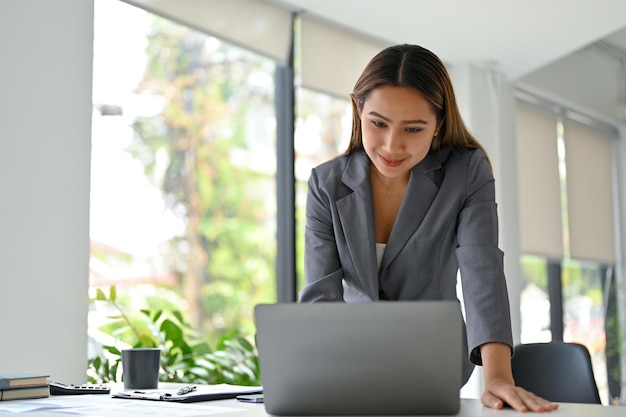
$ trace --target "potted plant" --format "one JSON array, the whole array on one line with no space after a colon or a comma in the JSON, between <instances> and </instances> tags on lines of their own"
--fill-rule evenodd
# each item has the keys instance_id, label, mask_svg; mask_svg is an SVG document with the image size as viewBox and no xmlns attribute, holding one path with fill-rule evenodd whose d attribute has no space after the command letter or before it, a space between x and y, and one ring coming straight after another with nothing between
<instances>
[{"instance_id":1,"label":"potted plant","mask_svg":"<svg viewBox=\"0 0 626 417\"><path fill-rule=\"evenodd\" d=\"M210 384L226 383L240 385L261 385L257 351L255 345L241 329L235 329L222 336L212 346L187 323L180 310L154 310L144 309L130 314L119 304L115 286L111 286L108 296L100 289L96 289L96 294L91 303L104 303L114 312L108 316L108 333L115 342L111 344L102 344L100 353L88 359L88 379L90 383L121 382L121 350L126 347L158 347L162 349L159 381L172 382Z\"/></svg>"}]
</instances>

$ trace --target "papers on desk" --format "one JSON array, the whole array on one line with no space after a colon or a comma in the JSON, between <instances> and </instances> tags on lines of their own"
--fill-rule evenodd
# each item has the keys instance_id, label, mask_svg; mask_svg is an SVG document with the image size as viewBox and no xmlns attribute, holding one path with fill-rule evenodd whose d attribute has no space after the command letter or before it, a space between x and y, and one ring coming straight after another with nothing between
<instances>
[{"instance_id":1,"label":"papers on desk","mask_svg":"<svg viewBox=\"0 0 626 417\"><path fill-rule=\"evenodd\" d=\"M8 401L4 403L0 403L0 413L7 412L5 413L19 414L32 412L34 411L50 409L51 410L57 408L56 406L47 403L24 401Z\"/></svg>"},{"instance_id":2,"label":"papers on desk","mask_svg":"<svg viewBox=\"0 0 626 417\"><path fill-rule=\"evenodd\" d=\"M32 413L38 415L43 414L47 416L59 415L59 417L72 415L79 416L119 417L203 417L218 415L222 416L233 413L245 411L245 408L236 408L220 402L213 403L209 402L189 404L181 404L166 402L122 401L113 399L108 395L82 395L80 396L59 396L36 400L20 401L8 401L0 404L0 417L9 416L17 414L28 416Z\"/></svg>"},{"instance_id":3,"label":"papers on desk","mask_svg":"<svg viewBox=\"0 0 626 417\"><path fill-rule=\"evenodd\" d=\"M112 393L112 398L133 399L172 402L181 402L185 403L235 398L237 395L261 393L263 388L259 386L245 386L225 384L216 384L214 385L203 385L193 386L193 390L147 390L123 391Z\"/></svg>"}]
</instances>

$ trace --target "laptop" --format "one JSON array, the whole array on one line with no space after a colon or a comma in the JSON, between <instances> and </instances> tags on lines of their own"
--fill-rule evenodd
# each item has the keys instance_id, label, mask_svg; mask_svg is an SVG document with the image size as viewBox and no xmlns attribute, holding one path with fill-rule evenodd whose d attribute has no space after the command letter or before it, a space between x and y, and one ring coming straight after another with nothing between
<instances>
[{"instance_id":1,"label":"laptop","mask_svg":"<svg viewBox=\"0 0 626 417\"><path fill-rule=\"evenodd\" d=\"M364 303L297 303L259 304L255 308L256 339L266 412L273 415L398 415L457 414L460 410L460 394L462 367L462 317L459 303L455 301L396 301Z\"/></svg>"}]
</instances>

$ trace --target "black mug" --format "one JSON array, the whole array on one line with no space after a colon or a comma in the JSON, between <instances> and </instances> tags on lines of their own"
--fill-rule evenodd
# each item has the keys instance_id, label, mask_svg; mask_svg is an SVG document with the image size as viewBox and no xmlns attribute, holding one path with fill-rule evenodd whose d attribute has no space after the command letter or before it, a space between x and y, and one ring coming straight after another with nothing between
<instances>
[{"instance_id":1,"label":"black mug","mask_svg":"<svg viewBox=\"0 0 626 417\"><path fill-rule=\"evenodd\" d=\"M158 385L160 366L161 349L157 348L134 348L122 350L122 362L124 389L156 389Z\"/></svg>"}]
</instances>

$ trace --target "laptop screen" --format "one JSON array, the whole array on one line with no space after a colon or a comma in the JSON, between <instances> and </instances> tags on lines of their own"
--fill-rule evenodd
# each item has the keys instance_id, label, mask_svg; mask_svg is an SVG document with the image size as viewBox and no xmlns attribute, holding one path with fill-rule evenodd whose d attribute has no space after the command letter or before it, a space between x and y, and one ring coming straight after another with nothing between
<instances>
[{"instance_id":1,"label":"laptop screen","mask_svg":"<svg viewBox=\"0 0 626 417\"><path fill-rule=\"evenodd\" d=\"M255 317L261 374L267 413L277 415L384 415L457 414L460 408L459 390L461 383L462 361L462 317L459 303L455 301L430 301L408 302L394 302L352 303L302 303L262 304L255 307Z\"/></svg>"}]
</instances>

